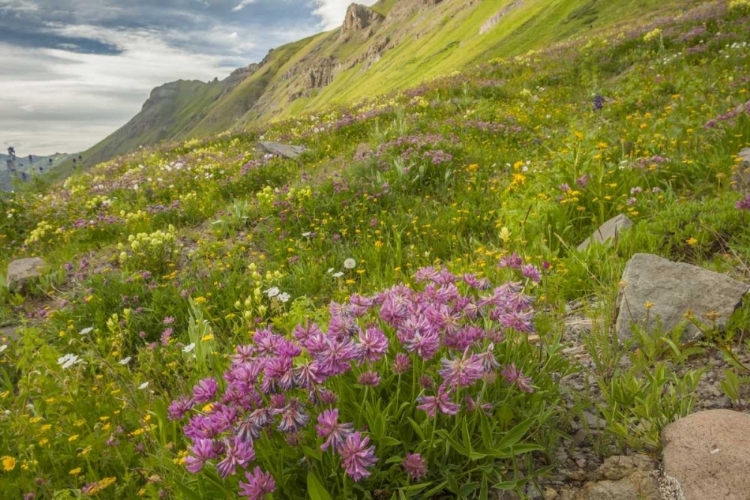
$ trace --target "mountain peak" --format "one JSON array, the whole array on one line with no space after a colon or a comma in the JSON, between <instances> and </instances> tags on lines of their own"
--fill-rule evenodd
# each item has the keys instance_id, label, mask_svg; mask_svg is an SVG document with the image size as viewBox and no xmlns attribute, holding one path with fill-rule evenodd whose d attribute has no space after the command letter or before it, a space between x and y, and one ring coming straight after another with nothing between
<instances>
[{"instance_id":1,"label":"mountain peak","mask_svg":"<svg viewBox=\"0 0 750 500\"><path fill-rule=\"evenodd\" d=\"M375 22L381 21L385 18L381 14L364 5L353 3L348 7L345 17L344 22L341 28L341 33L344 34L350 31L360 31L365 29Z\"/></svg>"}]
</instances>

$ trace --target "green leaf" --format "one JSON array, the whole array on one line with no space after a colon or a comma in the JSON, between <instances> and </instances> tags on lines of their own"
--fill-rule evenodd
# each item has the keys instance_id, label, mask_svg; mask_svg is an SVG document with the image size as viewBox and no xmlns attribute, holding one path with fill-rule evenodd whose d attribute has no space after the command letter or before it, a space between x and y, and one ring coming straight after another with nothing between
<instances>
[{"instance_id":1,"label":"green leaf","mask_svg":"<svg viewBox=\"0 0 750 500\"><path fill-rule=\"evenodd\" d=\"M501 450L511 447L520 441L536 420L536 417L532 417L520 423L510 430L501 440L495 448Z\"/></svg>"},{"instance_id":2,"label":"green leaf","mask_svg":"<svg viewBox=\"0 0 750 500\"><path fill-rule=\"evenodd\" d=\"M464 447L469 451L467 452L472 453L471 437L469 432L466 418L464 417L462 420L462 433Z\"/></svg>"},{"instance_id":3,"label":"green leaf","mask_svg":"<svg viewBox=\"0 0 750 500\"><path fill-rule=\"evenodd\" d=\"M397 446L401 444L402 443L398 440L394 438L390 437L384 437L378 440L379 444L386 446Z\"/></svg>"},{"instance_id":4,"label":"green leaf","mask_svg":"<svg viewBox=\"0 0 750 500\"><path fill-rule=\"evenodd\" d=\"M479 483L475 482L467 483L461 485L459 490L459 494L461 498L465 498L469 497L471 493L478 489L480 487Z\"/></svg>"},{"instance_id":5,"label":"green leaf","mask_svg":"<svg viewBox=\"0 0 750 500\"><path fill-rule=\"evenodd\" d=\"M177 480L173 483L178 487L184 497L193 500L202 500L202 496L196 493L195 489L188 486Z\"/></svg>"},{"instance_id":6,"label":"green leaf","mask_svg":"<svg viewBox=\"0 0 750 500\"><path fill-rule=\"evenodd\" d=\"M487 417L481 414L480 419L480 428L481 432L482 440L484 447L488 449L492 449L493 447L492 432L490 428L489 421Z\"/></svg>"},{"instance_id":7,"label":"green leaf","mask_svg":"<svg viewBox=\"0 0 750 500\"><path fill-rule=\"evenodd\" d=\"M511 458L511 457L534 451L542 451L546 449L541 446L533 444L518 444L520 445L513 446L505 450L497 449L487 454L496 458Z\"/></svg>"},{"instance_id":8,"label":"green leaf","mask_svg":"<svg viewBox=\"0 0 750 500\"><path fill-rule=\"evenodd\" d=\"M487 477L483 475L482 479L479 496L479 500L488 500L488 486Z\"/></svg>"},{"instance_id":9,"label":"green leaf","mask_svg":"<svg viewBox=\"0 0 750 500\"><path fill-rule=\"evenodd\" d=\"M424 441L425 440L425 436L423 431L420 425L415 421L411 418L407 418L407 419L413 428L420 438L420 439Z\"/></svg>"},{"instance_id":10,"label":"green leaf","mask_svg":"<svg viewBox=\"0 0 750 500\"><path fill-rule=\"evenodd\" d=\"M303 445L301 448L304 453L307 457L313 458L318 461L322 461L322 453L320 450L311 448Z\"/></svg>"},{"instance_id":11,"label":"green leaf","mask_svg":"<svg viewBox=\"0 0 750 500\"><path fill-rule=\"evenodd\" d=\"M455 451L464 456L469 456L468 450L462 445L445 430L444 429L440 429L435 432L448 441L451 446Z\"/></svg>"},{"instance_id":12,"label":"green leaf","mask_svg":"<svg viewBox=\"0 0 750 500\"><path fill-rule=\"evenodd\" d=\"M332 500L332 498L325 488L319 480L312 471L309 471L307 477L307 483L308 493L311 500Z\"/></svg>"},{"instance_id":13,"label":"green leaf","mask_svg":"<svg viewBox=\"0 0 750 500\"><path fill-rule=\"evenodd\" d=\"M437 494L438 493L443 491L447 485L448 483L447 481L443 481L435 487L425 492L423 498L431 498Z\"/></svg>"}]
</instances>

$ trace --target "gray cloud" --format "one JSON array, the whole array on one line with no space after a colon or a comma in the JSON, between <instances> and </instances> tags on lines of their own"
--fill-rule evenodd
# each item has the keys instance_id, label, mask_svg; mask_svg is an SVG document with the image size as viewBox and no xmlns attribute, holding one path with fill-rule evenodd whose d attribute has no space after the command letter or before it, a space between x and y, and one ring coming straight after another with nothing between
<instances>
[{"instance_id":1,"label":"gray cloud","mask_svg":"<svg viewBox=\"0 0 750 500\"><path fill-rule=\"evenodd\" d=\"M224 77L234 69L262 59L270 49L340 24L349 0L118 0L0 0L0 104L0 148L13 144L20 155L78 151L86 149L120 127L138 111L153 87L179 79L207 80Z\"/></svg>"}]
</instances>

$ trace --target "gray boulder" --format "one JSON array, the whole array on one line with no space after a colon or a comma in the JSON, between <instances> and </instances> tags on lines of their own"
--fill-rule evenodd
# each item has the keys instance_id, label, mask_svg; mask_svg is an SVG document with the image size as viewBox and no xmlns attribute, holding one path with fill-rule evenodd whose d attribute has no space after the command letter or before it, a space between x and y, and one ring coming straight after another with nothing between
<instances>
[{"instance_id":1,"label":"gray boulder","mask_svg":"<svg viewBox=\"0 0 750 500\"><path fill-rule=\"evenodd\" d=\"M632 337L631 322L647 328L654 329L658 317L664 330L672 329L683 322L687 323L683 332L683 341L699 339L702 335L698 328L685 320L685 316L690 310L696 319L710 325L714 319L721 330L729 317L739 305L743 297L750 289L750 285L739 282L725 275L709 271L689 264L672 262L657 256L648 254L636 254L627 262L622 278L618 300L618 314L616 324L617 333L620 338L628 338Z\"/></svg>"},{"instance_id":2,"label":"gray boulder","mask_svg":"<svg viewBox=\"0 0 750 500\"><path fill-rule=\"evenodd\" d=\"M274 142L269 142L265 141L258 144L266 153L277 155L290 159L295 159L308 148L304 146L294 145L290 145Z\"/></svg>"},{"instance_id":3,"label":"gray boulder","mask_svg":"<svg viewBox=\"0 0 750 500\"><path fill-rule=\"evenodd\" d=\"M596 230L592 236L588 238L578 246L578 251L583 251L590 245L592 241L599 243L607 242L612 239L616 239L621 232L630 228L633 226L633 222L625 214L620 214L607 221Z\"/></svg>"},{"instance_id":4,"label":"gray boulder","mask_svg":"<svg viewBox=\"0 0 750 500\"><path fill-rule=\"evenodd\" d=\"M750 476L747 472L750 468L750 415L730 410L720 409L698 412L668 425L663 431L662 438L664 444L663 457L664 474L678 483L686 500L714 499L731 500L748 500L750 493Z\"/></svg>"},{"instance_id":5,"label":"gray boulder","mask_svg":"<svg viewBox=\"0 0 750 500\"><path fill-rule=\"evenodd\" d=\"M18 327L14 326L7 327L0 327L0 346L9 344L11 342L18 340L18 335L17 333Z\"/></svg>"},{"instance_id":6,"label":"gray boulder","mask_svg":"<svg viewBox=\"0 0 750 500\"><path fill-rule=\"evenodd\" d=\"M22 288L25 284L31 280L41 276L41 271L45 265L44 260L35 256L34 258L26 258L13 261L9 263L6 276L6 284L10 289Z\"/></svg>"}]
</instances>

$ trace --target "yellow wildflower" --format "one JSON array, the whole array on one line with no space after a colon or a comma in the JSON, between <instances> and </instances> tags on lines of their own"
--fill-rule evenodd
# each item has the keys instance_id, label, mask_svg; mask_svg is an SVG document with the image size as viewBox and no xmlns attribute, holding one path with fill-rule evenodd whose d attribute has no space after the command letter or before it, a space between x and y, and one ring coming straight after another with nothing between
<instances>
[{"instance_id":1,"label":"yellow wildflower","mask_svg":"<svg viewBox=\"0 0 750 500\"><path fill-rule=\"evenodd\" d=\"M7 456L3 456L2 459L3 469L6 471L11 471L15 468L16 464L16 459L13 457Z\"/></svg>"}]
</instances>

